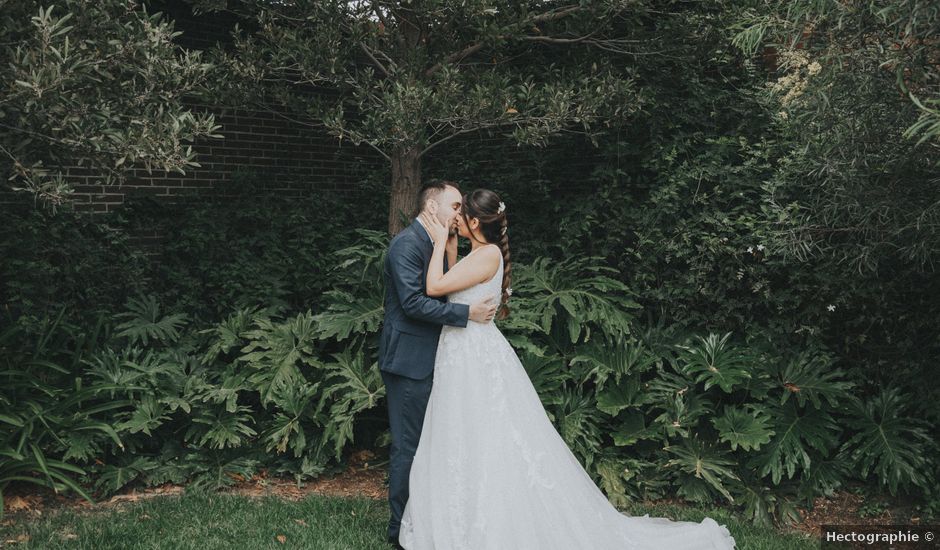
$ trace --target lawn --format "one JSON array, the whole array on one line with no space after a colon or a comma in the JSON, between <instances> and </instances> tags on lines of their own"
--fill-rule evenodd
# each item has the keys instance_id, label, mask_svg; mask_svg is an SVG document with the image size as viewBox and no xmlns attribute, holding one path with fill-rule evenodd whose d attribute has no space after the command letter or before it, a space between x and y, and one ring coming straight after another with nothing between
<instances>
[{"instance_id":1,"label":"lawn","mask_svg":"<svg viewBox=\"0 0 940 550\"><path fill-rule=\"evenodd\" d=\"M111 507L79 512L71 509L48 510L38 519L7 518L0 530L0 546L7 548L78 549L152 549L183 550L291 548L334 550L385 550L392 548L384 541L388 510L386 501L362 497L348 498L312 494L297 502L272 496L257 498L228 494L209 494L190 491L182 495L157 497ZM636 516L644 514L696 521L707 515L728 526L741 550L794 550L819 548L816 540L802 535L784 534L775 530L753 527L721 509L708 510L669 506L637 507L629 511Z\"/></svg>"}]
</instances>

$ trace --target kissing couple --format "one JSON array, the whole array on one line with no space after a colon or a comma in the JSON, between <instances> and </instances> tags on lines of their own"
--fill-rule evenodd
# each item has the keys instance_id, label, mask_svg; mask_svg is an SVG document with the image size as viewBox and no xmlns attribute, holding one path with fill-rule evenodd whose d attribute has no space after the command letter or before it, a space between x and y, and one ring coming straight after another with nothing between
<instances>
[{"instance_id":1,"label":"kissing couple","mask_svg":"<svg viewBox=\"0 0 940 550\"><path fill-rule=\"evenodd\" d=\"M736 547L728 529L707 517L699 523L621 514L606 498L553 426L523 365L495 323L509 314L511 267L506 203L493 191L479 188L463 196L455 181L432 180L419 190L414 221L391 239L384 264L385 296L384 322L379 345L379 367L385 386L391 432L388 541L395 547L411 550L654 550L728 550ZM457 261L457 237L470 240L471 252Z\"/></svg>"}]
</instances>

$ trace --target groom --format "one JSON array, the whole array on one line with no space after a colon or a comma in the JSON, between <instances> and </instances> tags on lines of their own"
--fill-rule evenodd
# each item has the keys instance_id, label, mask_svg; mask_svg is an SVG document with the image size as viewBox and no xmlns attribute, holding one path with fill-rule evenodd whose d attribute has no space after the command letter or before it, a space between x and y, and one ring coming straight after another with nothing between
<instances>
[{"instance_id":1,"label":"groom","mask_svg":"<svg viewBox=\"0 0 940 550\"><path fill-rule=\"evenodd\" d=\"M388 527L388 541L399 548L398 537L401 519L409 493L409 474L421 432L432 385L434 364L440 332L443 324L466 328L468 321L485 323L492 319L497 307L488 298L472 304L448 303L445 297L436 298L428 297L425 290L427 272L433 250L433 243L429 232L417 216L412 223L391 240L384 266L386 292L384 304L384 322L379 344L379 366L386 389L391 437L389 473L389 499L391 516ZM445 227L451 228L451 236L455 234L454 223L462 203L461 193L454 182L433 180L424 185L419 193L416 216L428 209L429 200L439 205L434 214ZM450 268L444 258L444 273Z\"/></svg>"}]
</instances>

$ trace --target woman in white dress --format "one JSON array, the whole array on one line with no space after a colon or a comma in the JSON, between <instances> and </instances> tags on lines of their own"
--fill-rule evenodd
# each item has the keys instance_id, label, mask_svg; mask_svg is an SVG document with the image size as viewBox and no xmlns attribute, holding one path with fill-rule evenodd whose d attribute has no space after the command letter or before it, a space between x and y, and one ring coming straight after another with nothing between
<instances>
[{"instance_id":1,"label":"woman in white dress","mask_svg":"<svg viewBox=\"0 0 940 550\"><path fill-rule=\"evenodd\" d=\"M700 523L623 515L609 502L554 428L518 356L494 323L469 323L466 328L443 326L438 344L432 389L409 478L410 493L401 522L399 544L409 550L653 550L734 549L735 543L726 527L707 517ZM499 319L506 317L511 267L508 244L506 208L496 193L480 188L464 196L462 210L456 221L459 235L472 241L472 251L456 265L456 240L448 241L449 231L434 216L422 215L422 221L432 234L435 245L427 277L427 293L431 296L446 296L449 302L470 303L482 297L502 295ZM445 252L452 267L445 276L442 265Z\"/></svg>"}]
</instances>

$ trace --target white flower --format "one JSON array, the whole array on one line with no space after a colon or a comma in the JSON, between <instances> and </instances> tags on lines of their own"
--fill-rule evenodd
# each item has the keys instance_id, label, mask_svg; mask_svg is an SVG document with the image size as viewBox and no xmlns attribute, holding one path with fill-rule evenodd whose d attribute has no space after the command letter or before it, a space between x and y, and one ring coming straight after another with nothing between
<instances>
[{"instance_id":1,"label":"white flower","mask_svg":"<svg viewBox=\"0 0 940 550\"><path fill-rule=\"evenodd\" d=\"M514 290L510 287L506 289L507 295L511 296L513 291Z\"/></svg>"},{"instance_id":2,"label":"white flower","mask_svg":"<svg viewBox=\"0 0 940 550\"><path fill-rule=\"evenodd\" d=\"M749 253L753 253L753 248L754 247L750 246L747 248L747 252Z\"/></svg>"},{"instance_id":3,"label":"white flower","mask_svg":"<svg viewBox=\"0 0 940 550\"><path fill-rule=\"evenodd\" d=\"M504 212L506 208L504 202L500 201L499 206L497 213L500 214Z\"/></svg>"},{"instance_id":4,"label":"white flower","mask_svg":"<svg viewBox=\"0 0 940 550\"><path fill-rule=\"evenodd\" d=\"M757 245L757 250L761 251L765 249L764 245L760 244Z\"/></svg>"},{"instance_id":5,"label":"white flower","mask_svg":"<svg viewBox=\"0 0 940 550\"><path fill-rule=\"evenodd\" d=\"M831 304L830 303L827 307L828 311L833 312L831 311L835 311L836 307L835 305Z\"/></svg>"}]
</instances>

